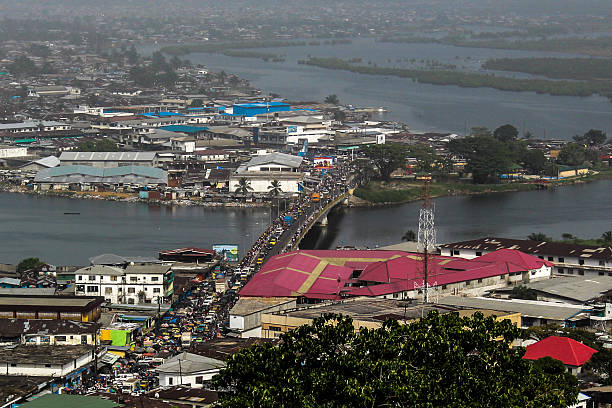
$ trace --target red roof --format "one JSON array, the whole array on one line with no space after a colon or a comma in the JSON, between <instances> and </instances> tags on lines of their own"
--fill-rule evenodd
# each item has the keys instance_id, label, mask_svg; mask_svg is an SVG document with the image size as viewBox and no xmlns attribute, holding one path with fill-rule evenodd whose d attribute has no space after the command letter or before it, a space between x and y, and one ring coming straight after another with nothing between
<instances>
[{"instance_id":1,"label":"red roof","mask_svg":"<svg viewBox=\"0 0 612 408\"><path fill-rule=\"evenodd\" d=\"M424 279L422 255L401 251L369 250L303 250L278 255L271 258L240 292L240 296L275 297L287 297L302 296L319 299L340 298L340 294L356 296L377 296L399 292L415 290L424 286ZM444 256L432 256L428 263L428 282L430 286L442 285L503 275L508 273L525 271L539 268L550 263L541 259L512 250L502 250L500 255L491 254L471 260ZM362 271L358 279L363 286L358 288L353 281L351 286L345 287L354 271Z\"/></svg>"},{"instance_id":2,"label":"red roof","mask_svg":"<svg viewBox=\"0 0 612 408\"><path fill-rule=\"evenodd\" d=\"M316 257L301 250L272 257L251 279L240 291L240 296L247 297L291 297L302 296L315 299L338 299L340 291L353 273L353 269L328 262L321 258Z\"/></svg>"},{"instance_id":3,"label":"red roof","mask_svg":"<svg viewBox=\"0 0 612 408\"><path fill-rule=\"evenodd\" d=\"M554 263L532 256L520 251L512 249L501 249L488 253L477 258L474 260L489 262L509 262L517 265L525 270L539 269L543 264L547 266L554 266Z\"/></svg>"},{"instance_id":4,"label":"red roof","mask_svg":"<svg viewBox=\"0 0 612 408\"><path fill-rule=\"evenodd\" d=\"M560 361L567 365L578 367L586 363L597 351L596 350L568 337L551 336L526 347L526 352L523 358L530 360L536 360L545 357L550 357Z\"/></svg>"}]
</instances>

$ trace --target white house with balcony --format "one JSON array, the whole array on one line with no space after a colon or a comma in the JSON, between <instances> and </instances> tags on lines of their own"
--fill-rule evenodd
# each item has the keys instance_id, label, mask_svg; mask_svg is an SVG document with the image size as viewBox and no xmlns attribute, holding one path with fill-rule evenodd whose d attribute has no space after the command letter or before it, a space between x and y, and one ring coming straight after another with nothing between
<instances>
[{"instance_id":1,"label":"white house with balcony","mask_svg":"<svg viewBox=\"0 0 612 408\"><path fill-rule=\"evenodd\" d=\"M142 264L130 264L124 269L112 266L102 265L94 265L79 269L75 273L75 295L80 296L103 296L110 303L125 303L130 304L153 303L161 303L173 294L173 273L169 265L144 263Z\"/></svg>"}]
</instances>

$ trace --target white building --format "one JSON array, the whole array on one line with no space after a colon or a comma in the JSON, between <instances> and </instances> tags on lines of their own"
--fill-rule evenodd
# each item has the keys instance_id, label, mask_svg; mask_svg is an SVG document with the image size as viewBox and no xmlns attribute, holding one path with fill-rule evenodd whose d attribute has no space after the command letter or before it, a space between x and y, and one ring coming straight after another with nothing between
<instances>
[{"instance_id":1,"label":"white building","mask_svg":"<svg viewBox=\"0 0 612 408\"><path fill-rule=\"evenodd\" d=\"M275 180L279 182L283 193L296 193L301 190L299 189L305 174L299 171L303 159L302 157L279 153L271 153L271 154L253 157L250 161L238 167L236 171L230 178L230 191L234 192L239 187L241 178L245 178L249 184L253 193L265 193L269 192L271 183Z\"/></svg>"},{"instance_id":2,"label":"white building","mask_svg":"<svg viewBox=\"0 0 612 408\"><path fill-rule=\"evenodd\" d=\"M47 377L62 378L70 375L91 364L95 358L95 352L92 346L82 345L58 347L48 345L40 346L24 345L20 345L15 347L0 349L0 360L2 363L0 370L0 375Z\"/></svg>"},{"instance_id":3,"label":"white building","mask_svg":"<svg viewBox=\"0 0 612 408\"><path fill-rule=\"evenodd\" d=\"M158 167L158 160L156 152L87 152L63 151L59 158L61 166L76 165L81 165L90 166L98 168L111 168L128 166Z\"/></svg>"},{"instance_id":4,"label":"white building","mask_svg":"<svg viewBox=\"0 0 612 408\"><path fill-rule=\"evenodd\" d=\"M554 262L553 273L561 275L612 276L612 249L608 246L590 246L578 245L570 243L548 242L489 237L479 239L452 243L440 245L441 256L453 256L471 259L501 249L514 249L550 262Z\"/></svg>"},{"instance_id":5,"label":"white building","mask_svg":"<svg viewBox=\"0 0 612 408\"><path fill-rule=\"evenodd\" d=\"M169 359L155 369L159 375L159 386L164 387L179 385L186 385L195 388L202 388L204 383L211 380L213 376L220 372L226 365L223 361L190 353L184 352Z\"/></svg>"},{"instance_id":6,"label":"white building","mask_svg":"<svg viewBox=\"0 0 612 408\"><path fill-rule=\"evenodd\" d=\"M10 123L0 124L0 131L4 132L15 133L31 132L46 131L44 132L54 131L71 130L71 125L62 122L50 121L24 121L26 122L14 123Z\"/></svg>"},{"instance_id":7,"label":"white building","mask_svg":"<svg viewBox=\"0 0 612 408\"><path fill-rule=\"evenodd\" d=\"M0 159L20 157L24 157L28 155L27 148L25 147L2 146L0 146L0 147Z\"/></svg>"},{"instance_id":8,"label":"white building","mask_svg":"<svg viewBox=\"0 0 612 408\"><path fill-rule=\"evenodd\" d=\"M103 265L95 265L79 269L75 273L76 286L75 291L76 296L103 296L110 303L123 303L132 304L162 302L173 293L173 274L169 265L151 264L141 264L139 265L129 265L124 269Z\"/></svg>"}]
</instances>

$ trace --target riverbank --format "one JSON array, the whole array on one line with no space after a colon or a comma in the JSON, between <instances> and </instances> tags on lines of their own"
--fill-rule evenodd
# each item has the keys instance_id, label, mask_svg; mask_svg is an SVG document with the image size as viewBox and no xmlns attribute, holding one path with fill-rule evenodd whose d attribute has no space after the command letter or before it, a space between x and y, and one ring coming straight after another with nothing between
<instances>
[{"instance_id":1,"label":"riverbank","mask_svg":"<svg viewBox=\"0 0 612 408\"><path fill-rule=\"evenodd\" d=\"M55 197L82 200L99 200L120 202L133 203L142 203L151 205L166 206L170 207L174 206L181 207L193 206L208 207L235 208L266 208L271 206L269 202L211 201L206 201L199 197L195 197L187 199L159 200L145 199L141 199L138 194L132 193L108 192L61 191L37 191L10 185L0 184L0 192L4 192L22 194L26 194L36 196Z\"/></svg>"},{"instance_id":2,"label":"riverbank","mask_svg":"<svg viewBox=\"0 0 612 408\"><path fill-rule=\"evenodd\" d=\"M452 85L469 88L490 88L503 91L524 92L534 92L540 94L547 94L555 96L575 96L584 97L594 95L599 95L607 97L612 101L612 86L609 82L593 81L578 81L535 79L522 79L496 75L444 70L430 70L395 68L372 65L355 65L349 61L334 57L327 58L311 57L309 59L298 61L298 64L309 65L332 70L339 70L362 74L408 78L423 83L437 85Z\"/></svg>"},{"instance_id":3,"label":"riverbank","mask_svg":"<svg viewBox=\"0 0 612 408\"><path fill-rule=\"evenodd\" d=\"M430 186L430 196L434 198L448 196L473 195L541 190L560 187L569 185L594 182L599 180L612 179L612 168L601 171L591 173L587 176L557 180L542 184L517 182L494 184L477 184L457 182L433 182ZM423 196L423 184L410 180L395 179L390 181L372 181L366 185L356 189L349 205L356 207L366 207L385 206L403 204L421 200Z\"/></svg>"}]
</instances>

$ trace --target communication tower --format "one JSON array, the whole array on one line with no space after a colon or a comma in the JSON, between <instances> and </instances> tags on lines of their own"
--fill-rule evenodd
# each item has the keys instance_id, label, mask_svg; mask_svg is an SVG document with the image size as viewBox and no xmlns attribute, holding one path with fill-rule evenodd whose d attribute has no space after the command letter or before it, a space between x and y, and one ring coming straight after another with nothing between
<instances>
[{"instance_id":1,"label":"communication tower","mask_svg":"<svg viewBox=\"0 0 612 408\"><path fill-rule=\"evenodd\" d=\"M424 192L423 197L424 198L422 208L420 209L418 235L418 246L423 248L423 299L425 303L429 302L429 281L434 279L435 270L429 271L430 250L435 248L436 240L436 233L434 221L434 205L431 200L430 190L431 177L424 178L424 184L423 188ZM438 282L434 282L431 286L435 290Z\"/></svg>"}]
</instances>

